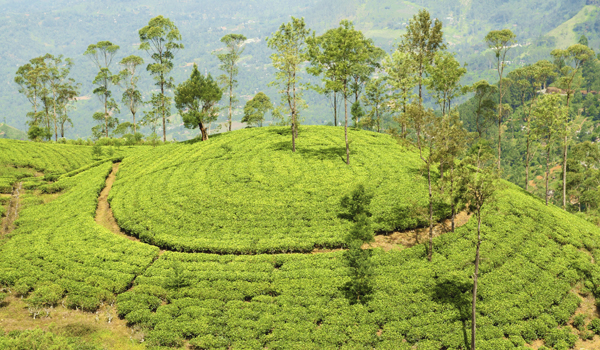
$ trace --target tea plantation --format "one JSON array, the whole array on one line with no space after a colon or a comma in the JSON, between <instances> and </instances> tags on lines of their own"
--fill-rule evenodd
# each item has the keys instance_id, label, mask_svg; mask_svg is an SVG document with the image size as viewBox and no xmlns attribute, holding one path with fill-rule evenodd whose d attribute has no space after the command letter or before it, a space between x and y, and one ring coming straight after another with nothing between
<instances>
[{"instance_id":1,"label":"tea plantation","mask_svg":"<svg viewBox=\"0 0 600 350\"><path fill-rule=\"evenodd\" d=\"M0 239L0 289L23 298L32 310L50 309L58 304L92 313L103 305L115 303L119 314L134 329L143 331L146 348L181 347L196 349L468 349L470 340L470 308L477 221L473 221L435 239L433 261L428 263L424 244L389 252L374 249L374 294L366 304L351 305L339 289L350 277L340 251L303 255L317 247L340 247L348 224L339 217L339 199L362 182L375 194L371 206L375 228L381 232L421 225L419 220L407 220L406 211L426 204L426 184L416 152L402 147L388 136L361 131L351 131L352 166L343 164L342 129L323 127L302 127L296 155L289 150L289 135L285 128L272 127L236 131L213 137L208 142L167 145L124 154L113 160L95 161L84 157L78 170L61 164L62 172L74 170L38 187L41 192L59 193L53 201L26 206L21 212L15 230ZM567 325L581 302L581 295L600 296L600 228L550 205L506 182L496 201L484 214L478 301L478 349L521 349L539 339L550 349L570 349L580 336ZM119 226L143 242L135 242L111 232L93 221L99 196L115 160L122 162L109 198ZM0 332L0 348L33 340L78 349L76 342L43 332ZM40 156L48 158L62 150L61 145L47 145L49 151L39 148ZM9 152L18 152L21 143L1 143ZM70 152L87 152L90 147L73 145ZM438 208L438 219L447 216L447 208Z\"/></svg>"},{"instance_id":2,"label":"tea plantation","mask_svg":"<svg viewBox=\"0 0 600 350\"><path fill-rule=\"evenodd\" d=\"M289 128L270 127L241 130L213 137L209 142L161 147L149 154L124 160L109 199L118 223L124 230L146 242L166 249L185 252L244 253L306 252L318 248L339 248L342 244L342 238L349 224L338 217L340 198L360 183L365 183L374 194L372 208L375 231L387 231L415 227L425 221L406 218L398 213L407 208L427 205L426 189L427 183L420 171L421 162L416 153L407 151L388 135L362 131L351 131L352 149L351 167L345 164L344 129L312 126L301 128L297 153L291 153ZM440 208L437 217L448 215L448 211Z\"/></svg>"}]
</instances>

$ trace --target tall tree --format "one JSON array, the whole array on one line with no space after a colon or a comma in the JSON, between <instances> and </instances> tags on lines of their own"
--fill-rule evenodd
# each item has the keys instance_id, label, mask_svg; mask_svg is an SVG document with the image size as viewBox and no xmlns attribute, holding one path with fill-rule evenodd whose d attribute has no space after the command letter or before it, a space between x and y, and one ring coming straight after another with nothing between
<instances>
[{"instance_id":1,"label":"tall tree","mask_svg":"<svg viewBox=\"0 0 600 350\"><path fill-rule=\"evenodd\" d=\"M213 79L210 74L205 77L200 73L195 63L193 70L189 79L176 87L175 94L175 105L183 119L185 128L199 128L201 135L202 141L207 141L209 136L207 130L208 125L218 119L218 110L214 107L222 97L223 91Z\"/></svg>"},{"instance_id":2,"label":"tall tree","mask_svg":"<svg viewBox=\"0 0 600 350\"><path fill-rule=\"evenodd\" d=\"M265 114L269 111L273 109L273 106L270 99L267 95L262 92L258 92L251 100L249 100L246 104L244 108L244 116L242 122L248 123L250 125L255 125L262 126L264 119Z\"/></svg>"},{"instance_id":3,"label":"tall tree","mask_svg":"<svg viewBox=\"0 0 600 350\"><path fill-rule=\"evenodd\" d=\"M104 109L103 116L94 114L94 119L99 121L104 120L104 136L109 138L109 129L114 125L115 121L110 119L112 111L118 109L117 103L112 97L111 86L118 82L118 76L111 73L110 68L114 58L120 47L108 41L99 41L98 43L89 45L84 55L90 58L91 60L99 70L93 82L96 87L93 92L99 99L103 105Z\"/></svg>"},{"instance_id":4,"label":"tall tree","mask_svg":"<svg viewBox=\"0 0 600 350\"><path fill-rule=\"evenodd\" d=\"M370 109L366 116L367 120L366 125L370 127L376 127L376 132L381 132L381 123L382 115L386 114L388 110L390 97L388 93L389 89L388 90L387 79L384 77L378 77L368 82L366 86L365 93L362 98L363 103L370 108Z\"/></svg>"},{"instance_id":5,"label":"tall tree","mask_svg":"<svg viewBox=\"0 0 600 350\"><path fill-rule=\"evenodd\" d=\"M430 109L426 109L417 101L413 101L407 108L407 114L410 121L416 134L416 144L419 151L420 158L424 163L425 170L427 173L429 201L429 216L428 220L429 226L429 236L428 259L431 262L433 251L433 206L434 200L433 195L432 168L438 158L436 146L436 133L439 128L435 125L439 120Z\"/></svg>"},{"instance_id":6,"label":"tall tree","mask_svg":"<svg viewBox=\"0 0 600 350\"><path fill-rule=\"evenodd\" d=\"M476 305L478 289L478 282L480 258L480 249L482 242L482 229L481 225L484 208L489 206L493 201L493 197L498 187L499 171L495 168L493 164L489 164L488 159L482 159L481 148L475 150L475 154L471 157L467 158L461 162L459 181L459 193L461 194L463 202L468 203L469 212L474 212L477 218L477 234L476 249L474 265L472 300L472 310L471 350L476 350L476 330L477 326L476 317Z\"/></svg>"},{"instance_id":7,"label":"tall tree","mask_svg":"<svg viewBox=\"0 0 600 350\"><path fill-rule=\"evenodd\" d=\"M546 168L545 177L545 195L546 205L548 205L549 199L549 182L551 154L555 143L558 137L564 131L564 125L568 123L567 118L568 111L567 107L562 105L561 97L558 95L545 95L540 99L533 112L534 116L534 131L537 136L543 143L542 147L545 151Z\"/></svg>"},{"instance_id":8,"label":"tall tree","mask_svg":"<svg viewBox=\"0 0 600 350\"><path fill-rule=\"evenodd\" d=\"M498 89L495 85L491 85L485 80L480 80L472 85L471 89L474 93L475 102L476 104L475 109L475 124L479 139L481 139L483 134L487 129L488 124L491 122L497 105L493 102L492 97Z\"/></svg>"},{"instance_id":9,"label":"tall tree","mask_svg":"<svg viewBox=\"0 0 600 350\"><path fill-rule=\"evenodd\" d=\"M502 30L495 30L491 31L486 35L485 40L488 46L495 55L496 61L496 68L499 79L498 84L499 103L498 104L498 116L497 120L498 124L498 153L497 160L498 170L501 170L501 154L502 120L504 119L503 102L503 98L506 92L503 77L506 64L506 56L511 47L516 41L516 36L510 29L504 29Z\"/></svg>"},{"instance_id":10,"label":"tall tree","mask_svg":"<svg viewBox=\"0 0 600 350\"><path fill-rule=\"evenodd\" d=\"M75 98L78 92L78 87L73 78L67 78L73 65L72 59L67 58L63 60L62 55L55 57L51 55L47 55L47 74L49 86L51 94L52 116L54 127L55 142L58 140L58 129L60 124L63 138L64 136L64 123L67 121L62 122L60 117L63 113L63 105L66 105L70 99Z\"/></svg>"},{"instance_id":11,"label":"tall tree","mask_svg":"<svg viewBox=\"0 0 600 350\"><path fill-rule=\"evenodd\" d=\"M182 38L178 29L171 20L162 16L158 16L153 18L149 21L148 25L139 30L139 36L141 43L139 49L144 50L149 54L154 63L148 64L147 69L154 78L156 82L156 86L160 87L160 93L154 94L150 102L154 111L153 114L162 117L163 135L163 142L166 142L166 120L171 108L171 98L166 96L166 90L174 87L174 79L168 75L173 68L173 60L177 51L185 47L181 42Z\"/></svg>"},{"instance_id":12,"label":"tall tree","mask_svg":"<svg viewBox=\"0 0 600 350\"><path fill-rule=\"evenodd\" d=\"M231 131L232 125L232 113L233 103L237 101L234 95L233 90L237 83L236 77L239 72L238 63L244 50L243 45L247 38L241 34L227 34L221 38L221 42L226 44L225 53L216 55L221 63L219 68L226 73L218 78L229 92L229 103L228 126L228 131Z\"/></svg>"},{"instance_id":13,"label":"tall tree","mask_svg":"<svg viewBox=\"0 0 600 350\"><path fill-rule=\"evenodd\" d=\"M407 127L409 123L407 115L407 108L414 96L414 89L418 81L417 77L415 73L416 69L416 64L411 55L401 50L402 47L399 47L389 56L384 59L382 65L384 70L387 75L387 80L392 88L393 94L390 103L390 108L398 113L394 118L401 127L401 137L405 138L407 133Z\"/></svg>"},{"instance_id":14,"label":"tall tree","mask_svg":"<svg viewBox=\"0 0 600 350\"><path fill-rule=\"evenodd\" d=\"M142 65L144 61L140 56L131 55L122 59L119 63L123 68L119 74L120 76L119 80L124 90L121 101L127 105L132 115L133 121L132 125L133 127L133 133L136 134L137 132L136 113L138 112L139 107L143 105L142 93L138 90L137 85L140 77L136 75L138 67Z\"/></svg>"},{"instance_id":15,"label":"tall tree","mask_svg":"<svg viewBox=\"0 0 600 350\"><path fill-rule=\"evenodd\" d=\"M526 130L526 148L525 155L526 181L525 188L529 191L529 183L530 165L536 153L536 135L532 127L532 119L536 117L532 112L537 102L538 90L546 83L549 78L555 75L553 65L547 60L537 61L534 65L523 67L519 74L526 81L525 90L521 93L522 101L521 100ZM531 96L529 103L524 102L526 93Z\"/></svg>"},{"instance_id":16,"label":"tall tree","mask_svg":"<svg viewBox=\"0 0 600 350\"><path fill-rule=\"evenodd\" d=\"M569 112L571 99L574 94L573 87L574 81L583 64L588 60L594 57L593 51L587 46L580 44L571 45L567 50L556 49L551 52L556 61L565 63L560 70L561 75L556 84L562 89L566 90L566 107ZM568 156L569 136L570 133L568 127L570 119L567 115L567 122L564 126L563 141L563 209L566 209L567 163Z\"/></svg>"},{"instance_id":17,"label":"tall tree","mask_svg":"<svg viewBox=\"0 0 600 350\"><path fill-rule=\"evenodd\" d=\"M28 123L31 126L38 125L41 121L42 117L38 111L38 107L44 98L42 95L43 91L43 85L42 80L44 76L46 68L43 56L32 59L24 65L19 67L17 70L14 80L19 86L19 92L25 96L32 105L33 111L27 113L27 117L31 119Z\"/></svg>"},{"instance_id":18,"label":"tall tree","mask_svg":"<svg viewBox=\"0 0 600 350\"><path fill-rule=\"evenodd\" d=\"M311 66L307 71L316 76L323 75L326 87L342 93L344 99L345 123L346 163L350 165L350 151L348 137L348 97L353 92L351 87L353 75L357 70L362 69L370 62L374 48L373 41L364 37L363 33L355 29L353 23L347 20L342 20L338 28L330 29L322 35L318 37L313 36L308 39L309 55Z\"/></svg>"},{"instance_id":19,"label":"tall tree","mask_svg":"<svg viewBox=\"0 0 600 350\"><path fill-rule=\"evenodd\" d=\"M299 111L306 105L302 98L303 94L303 88L300 82L300 78L299 74L302 68L302 64L307 60L308 56L306 44L306 39L310 35L310 31L306 26L304 18L296 18L292 17L290 22L282 24L277 31L267 38L267 43L268 47L276 51L270 56L273 65L277 71L275 79L270 85L279 87L279 91L281 95L281 103L275 111L276 114L282 115L282 110L287 110L290 114L292 141L292 152L295 152L296 148L297 127Z\"/></svg>"},{"instance_id":20,"label":"tall tree","mask_svg":"<svg viewBox=\"0 0 600 350\"><path fill-rule=\"evenodd\" d=\"M424 76L427 66L431 64L437 51L443 50L447 47L443 42L442 22L438 19L432 20L427 10L420 10L409 22L406 33L403 37L400 45L404 51L409 53L412 57L416 64L417 72L417 83L418 87L420 104L422 104L423 99L422 90Z\"/></svg>"},{"instance_id":21,"label":"tall tree","mask_svg":"<svg viewBox=\"0 0 600 350\"><path fill-rule=\"evenodd\" d=\"M367 51L366 59L362 63L355 66L352 74L350 86L351 90L354 95L354 103L358 102L364 87L370 81L373 74L380 66L380 62L386 55L384 50L372 44L372 42L368 42L365 48Z\"/></svg>"},{"instance_id":22,"label":"tall tree","mask_svg":"<svg viewBox=\"0 0 600 350\"><path fill-rule=\"evenodd\" d=\"M452 101L466 92L460 83L463 76L467 73L467 69L461 66L459 62L455 59L454 54L443 51L438 51L434 56L433 63L426 67L426 71L428 76L425 80L425 84L427 88L434 97L435 101L439 104L443 116L451 110Z\"/></svg>"},{"instance_id":23,"label":"tall tree","mask_svg":"<svg viewBox=\"0 0 600 350\"><path fill-rule=\"evenodd\" d=\"M460 198L460 194L456 190L456 180L455 167L457 161L465 150L466 146L470 140L470 136L464 127L459 115L458 111L455 109L438 119L436 124L435 139L438 158L445 160L448 165L449 171L449 175L444 182L449 183L447 197L450 201L451 205L451 231L454 232L455 228L456 205ZM443 189L444 178L442 178L441 194L446 195Z\"/></svg>"}]
</instances>

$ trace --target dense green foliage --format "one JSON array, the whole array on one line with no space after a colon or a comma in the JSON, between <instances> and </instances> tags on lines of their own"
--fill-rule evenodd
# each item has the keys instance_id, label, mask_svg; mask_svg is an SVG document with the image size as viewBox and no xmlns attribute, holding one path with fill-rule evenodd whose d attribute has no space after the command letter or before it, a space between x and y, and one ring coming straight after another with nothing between
<instances>
[{"instance_id":1,"label":"dense green foliage","mask_svg":"<svg viewBox=\"0 0 600 350\"><path fill-rule=\"evenodd\" d=\"M170 250L193 252L239 253L309 251L317 247L336 248L343 245L343 236L351 224L338 217L340 198L358 183L365 183L374 194L371 208L374 231L385 231L421 226L425 220L404 214L409 208L426 206L425 188L426 183L420 175L418 155L402 147L390 136L364 131L349 130L354 162L351 166L345 165L344 130L340 128L311 126L300 129L296 154L292 153L288 128L272 127L242 130L220 135L205 142L164 146L139 156L124 159L109 199L118 223L124 230L146 242ZM448 211L441 205L436 212L436 220L448 216Z\"/></svg>"},{"instance_id":2,"label":"dense green foliage","mask_svg":"<svg viewBox=\"0 0 600 350\"><path fill-rule=\"evenodd\" d=\"M36 172L42 172L48 174L60 174L77 169L93 161L91 155L91 147L66 145L53 145L29 142L23 142L8 140L0 140L0 193L11 193L13 184L20 179L31 178L27 180L35 181L34 177Z\"/></svg>"},{"instance_id":3,"label":"dense green foliage","mask_svg":"<svg viewBox=\"0 0 600 350\"><path fill-rule=\"evenodd\" d=\"M5 334L4 332L0 330L0 349L23 350L55 350L100 350L101 348L87 342L84 342L80 339L72 338L56 335L50 332L45 332L39 329L34 330L20 331L13 331Z\"/></svg>"},{"instance_id":4,"label":"dense green foliage","mask_svg":"<svg viewBox=\"0 0 600 350\"><path fill-rule=\"evenodd\" d=\"M94 222L98 194L104 186L106 177L112 168L112 162L105 162L96 167L80 174L62 179L52 185L67 191L57 199L47 204L29 206L20 213L20 218L16 221L17 229L10 234L10 239L0 247L0 285L8 287L18 295L29 296L27 300L31 307L38 308L50 307L56 304L66 296L66 306L94 312L104 302L113 303L116 294L125 291L136 276L141 273L158 253L157 248L129 241L125 238L116 236Z\"/></svg>"},{"instance_id":5,"label":"dense green foliage","mask_svg":"<svg viewBox=\"0 0 600 350\"><path fill-rule=\"evenodd\" d=\"M414 344L419 349L464 349L468 343L472 258L476 237L476 220L471 220L467 225L436 239L437 250L432 263L427 263L424 245L401 251L374 251L373 299L366 304L350 304L339 287L349 280L350 272L344 263L343 252L309 255L292 254L288 255L228 256L204 254L165 253L137 280L133 290L120 295L117 302L119 312L128 322L149 327L148 341L164 345L176 345L189 338L197 348L226 349L291 349L296 348L319 349L410 349ZM591 262L591 255L598 258L600 243L598 228L555 207L545 207L542 201L513 186L509 186L500 193L496 207L490 207L483 220L486 239L483 244L478 306L478 346L484 349L513 349L539 338L545 339L548 345L572 344L574 336L567 330L557 330L557 326L565 324L580 303L580 298L570 291L577 282L584 281L586 288L597 294L600 286L600 269Z\"/></svg>"}]
</instances>

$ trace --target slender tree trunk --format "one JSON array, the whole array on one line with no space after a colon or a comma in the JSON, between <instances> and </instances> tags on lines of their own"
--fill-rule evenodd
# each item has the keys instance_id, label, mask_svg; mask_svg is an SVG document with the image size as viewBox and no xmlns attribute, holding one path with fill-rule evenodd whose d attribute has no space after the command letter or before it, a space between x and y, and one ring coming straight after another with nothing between
<instances>
[{"instance_id":1,"label":"slender tree trunk","mask_svg":"<svg viewBox=\"0 0 600 350\"><path fill-rule=\"evenodd\" d=\"M454 161L452 161L450 167L450 188L451 208L451 231L454 232L455 230L455 222L456 210L455 206L453 190L454 190L453 185L454 179L453 175L454 167Z\"/></svg>"},{"instance_id":2,"label":"slender tree trunk","mask_svg":"<svg viewBox=\"0 0 600 350\"><path fill-rule=\"evenodd\" d=\"M295 78L296 74L294 71L293 75L292 94L292 107L291 105L292 113L292 149L294 153L296 149L295 143L295 140L297 136L296 127L296 110L295 83Z\"/></svg>"},{"instance_id":3,"label":"slender tree trunk","mask_svg":"<svg viewBox=\"0 0 600 350\"><path fill-rule=\"evenodd\" d=\"M333 93L333 98L334 104L333 102L334 108L334 126L338 126L337 123L337 93L335 90Z\"/></svg>"},{"instance_id":4,"label":"slender tree trunk","mask_svg":"<svg viewBox=\"0 0 600 350\"><path fill-rule=\"evenodd\" d=\"M105 102L104 100L105 114L104 113L105 122L105 137L107 138L109 137L108 128L108 115L107 98L108 98L105 94L104 98ZM108 89L108 84L107 87Z\"/></svg>"},{"instance_id":5,"label":"slender tree trunk","mask_svg":"<svg viewBox=\"0 0 600 350\"><path fill-rule=\"evenodd\" d=\"M529 185L529 178L530 158L530 142L529 131L528 133L526 149L526 160L525 158L526 166L526 184L525 188L527 192L528 191Z\"/></svg>"},{"instance_id":6,"label":"slender tree trunk","mask_svg":"<svg viewBox=\"0 0 600 350\"><path fill-rule=\"evenodd\" d=\"M56 111L56 97L54 100L53 106L53 110L54 128L55 138L55 142L57 141L58 131L57 125L58 123Z\"/></svg>"},{"instance_id":7,"label":"slender tree trunk","mask_svg":"<svg viewBox=\"0 0 600 350\"><path fill-rule=\"evenodd\" d=\"M166 97L164 93L164 78L161 73L161 92L162 96L161 100L162 108L162 114L163 134L163 142L166 142L166 129L165 100Z\"/></svg>"},{"instance_id":8,"label":"slender tree trunk","mask_svg":"<svg viewBox=\"0 0 600 350\"><path fill-rule=\"evenodd\" d=\"M430 159L427 163L428 179L429 202L429 240L428 259L431 263L432 260L433 246L433 197L432 193L431 174L431 164ZM431 147L429 151L431 152Z\"/></svg>"},{"instance_id":9,"label":"slender tree trunk","mask_svg":"<svg viewBox=\"0 0 600 350\"><path fill-rule=\"evenodd\" d=\"M348 166L350 163L350 155L348 137L348 121L347 100L347 92L345 87L344 90L344 99L345 119L345 134L346 154L346 162Z\"/></svg>"},{"instance_id":10,"label":"slender tree trunk","mask_svg":"<svg viewBox=\"0 0 600 350\"><path fill-rule=\"evenodd\" d=\"M566 205L567 201L566 194L566 189L567 171L566 173L567 168L568 144L567 145L568 140L568 136L566 135L565 134L564 140L563 161L563 210L566 210Z\"/></svg>"},{"instance_id":11,"label":"slender tree trunk","mask_svg":"<svg viewBox=\"0 0 600 350\"><path fill-rule=\"evenodd\" d=\"M231 131L232 127L232 113L233 93L233 67L230 67L230 72L229 91L229 114L228 123L229 125L228 130Z\"/></svg>"},{"instance_id":12,"label":"slender tree trunk","mask_svg":"<svg viewBox=\"0 0 600 350\"><path fill-rule=\"evenodd\" d=\"M566 205L567 201L566 196L567 174L567 170L568 146L568 120L570 112L570 90L571 92L570 85L567 94L567 123L565 126L564 147L563 154L563 210L566 210Z\"/></svg>"},{"instance_id":13,"label":"slender tree trunk","mask_svg":"<svg viewBox=\"0 0 600 350\"><path fill-rule=\"evenodd\" d=\"M132 112L133 118L133 126L134 136L137 133L136 128L135 112Z\"/></svg>"},{"instance_id":14,"label":"slender tree trunk","mask_svg":"<svg viewBox=\"0 0 600 350\"><path fill-rule=\"evenodd\" d=\"M546 204L548 207L549 195L548 189L549 177L549 168L550 150L549 145L550 144L546 145L547 149L546 160L546 173L545 184Z\"/></svg>"},{"instance_id":15,"label":"slender tree trunk","mask_svg":"<svg viewBox=\"0 0 600 350\"><path fill-rule=\"evenodd\" d=\"M478 208L477 212L478 220L478 237L476 249L475 266L473 291L472 306L472 331L471 350L476 350L476 305L477 295L478 279L479 265L480 255L481 233L481 208Z\"/></svg>"}]
</instances>

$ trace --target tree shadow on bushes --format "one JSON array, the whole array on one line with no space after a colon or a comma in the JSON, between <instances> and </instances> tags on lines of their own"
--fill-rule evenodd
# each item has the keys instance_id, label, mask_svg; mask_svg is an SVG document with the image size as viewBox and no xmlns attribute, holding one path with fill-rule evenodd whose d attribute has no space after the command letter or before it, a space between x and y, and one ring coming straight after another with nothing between
<instances>
[{"instance_id":1,"label":"tree shadow on bushes","mask_svg":"<svg viewBox=\"0 0 600 350\"><path fill-rule=\"evenodd\" d=\"M307 158L311 158L321 160L330 160L334 161L338 160L344 163L346 162L345 156L346 156L344 147L336 146L320 148L309 148L303 147L297 144L296 151L299 155ZM292 148L291 141L284 141L273 144L271 148L277 151L287 151L291 152Z\"/></svg>"},{"instance_id":2,"label":"tree shadow on bushes","mask_svg":"<svg viewBox=\"0 0 600 350\"><path fill-rule=\"evenodd\" d=\"M464 344L466 349L470 348L470 343L469 334L467 330L467 323L471 317L471 308L472 298L471 293L473 286L472 282L462 282L455 278L451 279L438 279L433 289L432 299L441 303L453 305L459 313L459 316L457 320L462 322Z\"/></svg>"}]
</instances>

